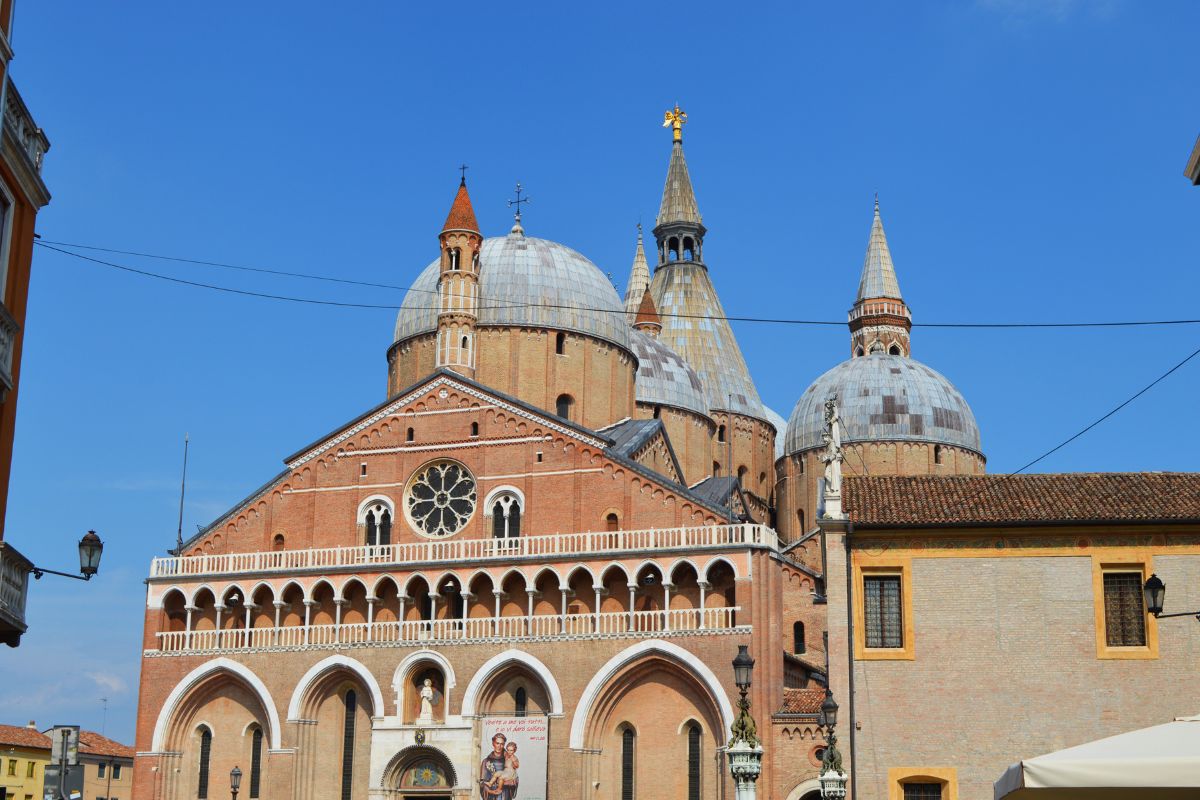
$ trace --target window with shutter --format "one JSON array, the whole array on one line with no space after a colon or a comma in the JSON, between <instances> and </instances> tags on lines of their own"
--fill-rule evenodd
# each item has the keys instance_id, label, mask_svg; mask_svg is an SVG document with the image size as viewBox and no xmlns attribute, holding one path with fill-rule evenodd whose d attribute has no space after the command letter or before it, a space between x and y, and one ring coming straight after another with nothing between
<instances>
[{"instance_id":1,"label":"window with shutter","mask_svg":"<svg viewBox=\"0 0 1200 800\"><path fill-rule=\"evenodd\" d=\"M897 575L864 576L864 616L866 648L903 648L903 617L901 587L901 576Z\"/></svg>"},{"instance_id":2,"label":"window with shutter","mask_svg":"<svg viewBox=\"0 0 1200 800\"><path fill-rule=\"evenodd\" d=\"M1143 603L1142 576L1141 572L1122 572L1110 571L1103 574L1105 634L1108 647L1141 647L1146 645L1145 609Z\"/></svg>"}]
</instances>

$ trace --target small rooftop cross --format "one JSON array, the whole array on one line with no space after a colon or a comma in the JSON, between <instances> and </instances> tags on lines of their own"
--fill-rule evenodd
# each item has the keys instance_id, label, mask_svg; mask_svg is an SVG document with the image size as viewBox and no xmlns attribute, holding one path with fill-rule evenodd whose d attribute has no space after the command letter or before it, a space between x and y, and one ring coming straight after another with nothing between
<instances>
[{"instance_id":1,"label":"small rooftop cross","mask_svg":"<svg viewBox=\"0 0 1200 800\"><path fill-rule=\"evenodd\" d=\"M469 166L464 163L459 167L461 174L460 185L465 186L465 173Z\"/></svg>"},{"instance_id":2,"label":"small rooftop cross","mask_svg":"<svg viewBox=\"0 0 1200 800\"><path fill-rule=\"evenodd\" d=\"M531 198L521 196L523 191L522 185L518 182L515 189L516 199L507 201L507 205L510 207L516 206L515 220L519 223L521 218L521 204L531 202Z\"/></svg>"}]
</instances>

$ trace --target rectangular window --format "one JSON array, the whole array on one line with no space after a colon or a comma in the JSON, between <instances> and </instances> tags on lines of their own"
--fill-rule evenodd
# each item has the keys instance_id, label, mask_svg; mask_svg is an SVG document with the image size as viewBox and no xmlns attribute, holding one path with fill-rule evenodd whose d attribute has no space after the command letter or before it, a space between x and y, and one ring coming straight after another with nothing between
<instances>
[{"instance_id":1,"label":"rectangular window","mask_svg":"<svg viewBox=\"0 0 1200 800\"><path fill-rule=\"evenodd\" d=\"M904 648L903 623L903 613L900 575L864 575L864 613L866 648Z\"/></svg>"},{"instance_id":2,"label":"rectangular window","mask_svg":"<svg viewBox=\"0 0 1200 800\"><path fill-rule=\"evenodd\" d=\"M903 783L903 794L904 800L942 800L943 795L941 783L926 782L917 783Z\"/></svg>"},{"instance_id":3,"label":"rectangular window","mask_svg":"<svg viewBox=\"0 0 1200 800\"><path fill-rule=\"evenodd\" d=\"M97 772L98 778L104 778L106 774L106 764L100 763L97 767Z\"/></svg>"},{"instance_id":4,"label":"rectangular window","mask_svg":"<svg viewBox=\"0 0 1200 800\"><path fill-rule=\"evenodd\" d=\"M1145 611L1143 603L1142 579L1140 572L1122 572L1110 571L1103 574L1105 626L1106 645L1110 647L1141 647L1146 645Z\"/></svg>"},{"instance_id":5,"label":"rectangular window","mask_svg":"<svg viewBox=\"0 0 1200 800\"><path fill-rule=\"evenodd\" d=\"M8 770L7 774L10 776L16 776L17 760L15 759L10 759L8 765Z\"/></svg>"},{"instance_id":6,"label":"rectangular window","mask_svg":"<svg viewBox=\"0 0 1200 800\"><path fill-rule=\"evenodd\" d=\"M36 762L31 761L27 765L26 777L31 778L35 777L35 772Z\"/></svg>"},{"instance_id":7,"label":"rectangular window","mask_svg":"<svg viewBox=\"0 0 1200 800\"><path fill-rule=\"evenodd\" d=\"M112 780L120 780L121 776L121 764L114 764L112 767Z\"/></svg>"}]
</instances>

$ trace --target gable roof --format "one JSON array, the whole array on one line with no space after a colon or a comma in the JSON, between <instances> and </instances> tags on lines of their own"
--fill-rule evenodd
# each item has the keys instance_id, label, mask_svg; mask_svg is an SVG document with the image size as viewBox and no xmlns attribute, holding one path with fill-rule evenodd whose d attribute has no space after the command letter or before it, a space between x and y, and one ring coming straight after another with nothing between
<instances>
[{"instance_id":1,"label":"gable roof","mask_svg":"<svg viewBox=\"0 0 1200 800\"><path fill-rule=\"evenodd\" d=\"M1013 475L872 477L848 476L845 480L844 507L856 526L1014 525L1021 524L1200 522L1200 473L1147 472L1143 473L1081 473Z\"/></svg>"},{"instance_id":2,"label":"gable roof","mask_svg":"<svg viewBox=\"0 0 1200 800\"><path fill-rule=\"evenodd\" d=\"M80 751L85 754L133 759L136 752L133 747L127 746L96 732L88 730L80 730Z\"/></svg>"},{"instance_id":3,"label":"gable roof","mask_svg":"<svg viewBox=\"0 0 1200 800\"><path fill-rule=\"evenodd\" d=\"M51 743L50 738L35 729L24 726L4 725L0 723L0 745L37 749L51 749Z\"/></svg>"},{"instance_id":4,"label":"gable roof","mask_svg":"<svg viewBox=\"0 0 1200 800\"><path fill-rule=\"evenodd\" d=\"M627 419L600 430L613 439L610 451L630 459L645 445L657 436L661 436L666 447L676 477L682 476L683 472L663 423L658 419L637 420Z\"/></svg>"}]
</instances>

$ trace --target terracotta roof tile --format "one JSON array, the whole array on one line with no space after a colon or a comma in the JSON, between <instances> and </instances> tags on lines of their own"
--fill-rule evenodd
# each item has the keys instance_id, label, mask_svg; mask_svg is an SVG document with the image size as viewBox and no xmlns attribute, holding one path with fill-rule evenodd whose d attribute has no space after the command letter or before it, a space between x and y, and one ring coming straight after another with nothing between
<instances>
[{"instance_id":1,"label":"terracotta roof tile","mask_svg":"<svg viewBox=\"0 0 1200 800\"><path fill-rule=\"evenodd\" d=\"M0 725L0 745L19 747L50 749L51 743L48 737L36 730L24 726Z\"/></svg>"},{"instance_id":2,"label":"terracotta roof tile","mask_svg":"<svg viewBox=\"0 0 1200 800\"><path fill-rule=\"evenodd\" d=\"M658 313L648 288L644 292L638 309L634 324L636 326L649 324L661 328L661 320Z\"/></svg>"},{"instance_id":3,"label":"terracotta roof tile","mask_svg":"<svg viewBox=\"0 0 1200 800\"><path fill-rule=\"evenodd\" d=\"M779 713L786 714L815 714L819 712L825 696L825 688L784 688L784 701Z\"/></svg>"},{"instance_id":4,"label":"terracotta roof tile","mask_svg":"<svg viewBox=\"0 0 1200 800\"><path fill-rule=\"evenodd\" d=\"M127 746L93 731L81 730L80 735L80 751L86 754L133 759L135 752L134 748Z\"/></svg>"},{"instance_id":5,"label":"terracotta roof tile","mask_svg":"<svg viewBox=\"0 0 1200 800\"><path fill-rule=\"evenodd\" d=\"M845 479L844 507L855 525L1037 524L1042 523L1103 522L1200 521L1200 473L1147 472L1143 473L1085 473L963 476L849 477Z\"/></svg>"},{"instance_id":6,"label":"terracotta roof tile","mask_svg":"<svg viewBox=\"0 0 1200 800\"><path fill-rule=\"evenodd\" d=\"M465 182L461 183L444 226L442 230L466 230L478 232L479 228L467 190Z\"/></svg>"}]
</instances>

